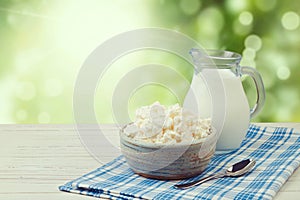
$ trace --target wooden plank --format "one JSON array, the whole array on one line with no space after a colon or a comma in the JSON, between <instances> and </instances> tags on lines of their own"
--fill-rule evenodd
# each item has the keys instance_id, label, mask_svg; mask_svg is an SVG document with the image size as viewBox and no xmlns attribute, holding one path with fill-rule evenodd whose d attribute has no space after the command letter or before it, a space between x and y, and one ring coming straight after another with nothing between
<instances>
[{"instance_id":1,"label":"wooden plank","mask_svg":"<svg viewBox=\"0 0 300 200\"><path fill-rule=\"evenodd\" d=\"M7 200L47 200L45 199L54 200L89 200L94 199L96 198L92 197L81 195L71 193L61 192L44 192L36 193L26 192L28 193L23 193L5 194L0 194L0 199Z\"/></svg>"},{"instance_id":2,"label":"wooden plank","mask_svg":"<svg viewBox=\"0 0 300 200\"><path fill-rule=\"evenodd\" d=\"M285 192L279 191L276 195L274 199L275 200L296 200L300 199L300 192L295 192L291 191L289 192Z\"/></svg>"}]
</instances>

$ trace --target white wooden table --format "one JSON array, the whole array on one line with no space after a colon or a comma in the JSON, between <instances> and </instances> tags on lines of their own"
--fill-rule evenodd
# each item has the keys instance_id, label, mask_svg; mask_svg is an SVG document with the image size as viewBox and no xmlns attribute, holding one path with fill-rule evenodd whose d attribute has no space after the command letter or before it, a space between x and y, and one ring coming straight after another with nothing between
<instances>
[{"instance_id":1,"label":"white wooden table","mask_svg":"<svg viewBox=\"0 0 300 200\"><path fill-rule=\"evenodd\" d=\"M92 199L90 197L58 191L58 186L68 181L78 177L102 165L90 155L82 144L74 125L0 125L0 199L28 199L32 200L49 199L53 200L60 199L70 199L74 200L81 199ZM276 200L285 199L300 199L300 169L298 168L281 189L275 198ZM118 140L118 130L109 125L106 125L109 135L109 140ZM264 125L294 127L300 133L300 123L274 123L272 124L262 124ZM108 162L114 158L109 156L100 159L104 162Z\"/></svg>"}]
</instances>

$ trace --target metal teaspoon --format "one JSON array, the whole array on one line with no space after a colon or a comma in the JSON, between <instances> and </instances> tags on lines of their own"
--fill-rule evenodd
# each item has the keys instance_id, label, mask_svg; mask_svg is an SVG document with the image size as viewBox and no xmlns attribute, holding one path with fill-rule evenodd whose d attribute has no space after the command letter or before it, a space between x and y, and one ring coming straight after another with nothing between
<instances>
[{"instance_id":1,"label":"metal teaspoon","mask_svg":"<svg viewBox=\"0 0 300 200\"><path fill-rule=\"evenodd\" d=\"M256 162L252 159L248 159L241 161L231 166L226 170L210 176L191 182L182 184L178 184L174 185L175 188L180 189L186 189L190 187L199 185L207 181L218 178L225 177L229 176L232 177L240 176L251 170L254 166Z\"/></svg>"}]
</instances>

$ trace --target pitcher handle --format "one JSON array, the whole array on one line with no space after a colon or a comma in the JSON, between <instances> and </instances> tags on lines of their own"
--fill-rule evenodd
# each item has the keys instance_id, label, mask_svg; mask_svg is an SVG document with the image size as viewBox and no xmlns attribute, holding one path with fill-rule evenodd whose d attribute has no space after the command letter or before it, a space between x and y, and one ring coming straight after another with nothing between
<instances>
[{"instance_id":1,"label":"pitcher handle","mask_svg":"<svg viewBox=\"0 0 300 200\"><path fill-rule=\"evenodd\" d=\"M264 104L265 100L265 91L263 82L261 76L258 71L251 67L242 66L241 69L242 76L243 75L248 75L252 78L254 82L256 87L257 97L256 103L252 109L250 111L250 118L252 118L256 116L261 110Z\"/></svg>"}]
</instances>

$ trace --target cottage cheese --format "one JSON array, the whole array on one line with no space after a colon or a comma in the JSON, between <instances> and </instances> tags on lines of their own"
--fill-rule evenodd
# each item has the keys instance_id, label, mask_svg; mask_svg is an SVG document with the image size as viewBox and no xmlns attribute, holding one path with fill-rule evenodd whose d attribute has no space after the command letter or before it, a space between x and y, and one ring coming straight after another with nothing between
<instances>
[{"instance_id":1,"label":"cottage cheese","mask_svg":"<svg viewBox=\"0 0 300 200\"><path fill-rule=\"evenodd\" d=\"M142 140L152 143L160 143L165 144L176 143L180 143L194 139L198 139L207 137L211 132L211 119L202 119L190 112L185 111L179 104L172 105L167 107L162 105L158 102L156 102L151 105L142 107L136 110L136 118L134 122L126 126L124 130L124 134L131 138Z\"/></svg>"}]
</instances>

